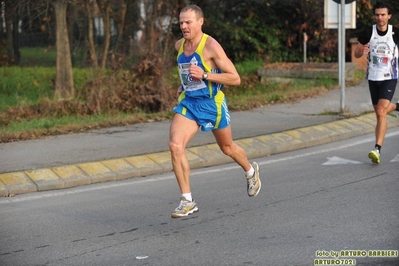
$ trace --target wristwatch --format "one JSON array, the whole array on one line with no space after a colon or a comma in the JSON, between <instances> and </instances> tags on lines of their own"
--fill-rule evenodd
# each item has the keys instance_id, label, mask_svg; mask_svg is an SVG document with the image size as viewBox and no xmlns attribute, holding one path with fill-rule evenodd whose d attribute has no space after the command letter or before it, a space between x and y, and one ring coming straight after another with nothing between
<instances>
[{"instance_id":1,"label":"wristwatch","mask_svg":"<svg viewBox=\"0 0 399 266\"><path fill-rule=\"evenodd\" d=\"M208 73L206 72L205 71L202 78L205 80L209 79L208 78Z\"/></svg>"}]
</instances>

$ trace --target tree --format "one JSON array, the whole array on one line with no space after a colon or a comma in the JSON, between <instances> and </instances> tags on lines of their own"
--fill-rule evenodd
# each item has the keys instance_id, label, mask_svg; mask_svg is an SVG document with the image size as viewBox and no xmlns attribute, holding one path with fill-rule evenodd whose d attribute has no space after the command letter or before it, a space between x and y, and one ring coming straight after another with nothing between
<instances>
[{"instance_id":1,"label":"tree","mask_svg":"<svg viewBox=\"0 0 399 266\"><path fill-rule=\"evenodd\" d=\"M271 62L282 61L302 61L303 33L306 32L309 39L307 46L309 61L337 61L337 31L324 29L323 0L247 0L199 0L195 1L181 0L38 0L0 0L1 5L0 50L3 65L17 64L20 58L18 38L21 38L21 45L53 47L56 34L54 19L54 8L62 3L68 3L66 12L71 15L66 18L68 23L66 27L68 31L69 49L63 49L65 57L69 57L68 50L72 52L84 50L94 67L127 67L126 62L137 64L146 54L155 53L167 62L174 55L173 46L174 41L181 37L178 21L179 10L188 3L195 2L204 10L205 16L204 30L221 42L228 55L236 62L251 59L263 59ZM348 38L355 37L359 30L373 22L371 8L376 0L357 0L357 29L348 31ZM398 27L399 8L396 0L386 0L393 8L393 17L390 22ZM93 36L99 33L92 20L105 22L99 31L104 32L100 41ZM117 26L110 31L111 25ZM57 10L57 17L61 16ZM65 44L64 38L60 41Z\"/></svg>"},{"instance_id":2,"label":"tree","mask_svg":"<svg viewBox=\"0 0 399 266\"><path fill-rule=\"evenodd\" d=\"M18 28L18 23L20 19L21 9L21 5L9 0L0 2L1 6L1 16L4 17L5 29L5 38L3 39L1 32L0 33L0 40L4 40L0 43L0 47L5 44L6 50L6 60L3 60L5 64L18 64L20 60L20 50ZM4 26L0 24L1 28Z\"/></svg>"},{"instance_id":3,"label":"tree","mask_svg":"<svg viewBox=\"0 0 399 266\"><path fill-rule=\"evenodd\" d=\"M70 99L74 97L75 93L73 76L72 67L72 63L71 56L67 23L66 16L67 14L68 0L52 0L52 6L53 4L56 20L56 48L57 52L56 61L56 67L55 90L55 99L61 100Z\"/></svg>"},{"instance_id":4,"label":"tree","mask_svg":"<svg viewBox=\"0 0 399 266\"><path fill-rule=\"evenodd\" d=\"M98 5L101 13L104 25L104 39L102 52L101 67L104 68L106 67L106 64L109 51L111 38L111 34L110 29L111 31L110 15L111 9L111 5L109 0L97 0Z\"/></svg>"},{"instance_id":5,"label":"tree","mask_svg":"<svg viewBox=\"0 0 399 266\"><path fill-rule=\"evenodd\" d=\"M126 56L127 48L129 44L129 39L126 39L126 28L128 28L128 26L126 26L126 19L128 12L128 10L131 10L130 7L135 1L120 0L118 1L113 1L113 19L116 23L117 27L118 37L115 50L116 52L117 53L123 56Z\"/></svg>"},{"instance_id":6,"label":"tree","mask_svg":"<svg viewBox=\"0 0 399 266\"><path fill-rule=\"evenodd\" d=\"M88 19L88 37L87 35L89 47L90 60L93 67L96 68L98 67L98 61L97 56L94 39L94 27L92 6L92 2L88 0L84 0Z\"/></svg>"}]
</instances>

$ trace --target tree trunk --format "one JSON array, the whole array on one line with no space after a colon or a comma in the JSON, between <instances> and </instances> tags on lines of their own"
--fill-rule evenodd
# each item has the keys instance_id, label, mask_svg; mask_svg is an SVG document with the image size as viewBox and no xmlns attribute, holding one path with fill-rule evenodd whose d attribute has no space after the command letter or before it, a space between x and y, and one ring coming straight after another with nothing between
<instances>
[{"instance_id":1,"label":"tree trunk","mask_svg":"<svg viewBox=\"0 0 399 266\"><path fill-rule=\"evenodd\" d=\"M93 67L96 68L98 67L98 62L95 45L94 38L94 27L92 5L89 1L86 0L85 3L88 19L88 40L89 46L90 60Z\"/></svg>"},{"instance_id":2,"label":"tree trunk","mask_svg":"<svg viewBox=\"0 0 399 266\"><path fill-rule=\"evenodd\" d=\"M67 19L66 17L67 23L67 29L69 42L71 51L72 51L71 47L75 47L74 32L73 28L76 21L76 16L75 18L76 12L76 10L75 5L71 4L73 5L69 5L67 15ZM73 61L73 52L72 54L72 63Z\"/></svg>"},{"instance_id":3,"label":"tree trunk","mask_svg":"<svg viewBox=\"0 0 399 266\"><path fill-rule=\"evenodd\" d=\"M151 52L155 52L155 45L157 37L156 38L155 27L155 23L157 19L159 9L158 11L159 0L154 0L152 4L153 7L152 10L151 16L149 16L150 19L148 28L149 32L148 36L150 40L150 50Z\"/></svg>"},{"instance_id":4,"label":"tree trunk","mask_svg":"<svg viewBox=\"0 0 399 266\"><path fill-rule=\"evenodd\" d=\"M135 16L136 9L139 9L137 1L127 1L126 6L126 10L123 24L123 28L122 33L118 31L119 37L117 46L118 48L118 52L121 54L126 56L126 58L130 56L131 50L132 41L134 40L134 28L136 24L137 26L137 19ZM136 54L137 53L139 52L135 50Z\"/></svg>"},{"instance_id":5,"label":"tree trunk","mask_svg":"<svg viewBox=\"0 0 399 266\"><path fill-rule=\"evenodd\" d=\"M19 25L19 21L18 17L14 17L13 24L13 39L12 37L13 43L12 45L13 49L13 56L14 54L13 60L15 64L19 64L20 62L21 57L20 48L20 42Z\"/></svg>"},{"instance_id":6,"label":"tree trunk","mask_svg":"<svg viewBox=\"0 0 399 266\"><path fill-rule=\"evenodd\" d=\"M110 45L110 14L111 8L109 0L97 0L102 16L104 28L104 39L102 55L101 64L101 68L105 68Z\"/></svg>"},{"instance_id":7,"label":"tree trunk","mask_svg":"<svg viewBox=\"0 0 399 266\"><path fill-rule=\"evenodd\" d=\"M75 93L74 86L71 57L69 40L68 36L66 14L67 14L68 0L53 0L52 5L54 6L56 21L56 48L57 52L56 61L56 68L55 91L55 98L59 100L69 99L73 98Z\"/></svg>"},{"instance_id":8,"label":"tree trunk","mask_svg":"<svg viewBox=\"0 0 399 266\"><path fill-rule=\"evenodd\" d=\"M117 28L118 38L115 50L120 54L123 56L128 54L127 53L126 44L124 43L125 27L125 23L128 5L128 4L125 0L121 0L119 3L119 13L115 15L114 16L114 20L115 20L117 24Z\"/></svg>"},{"instance_id":9,"label":"tree trunk","mask_svg":"<svg viewBox=\"0 0 399 266\"><path fill-rule=\"evenodd\" d=\"M7 16L6 17L6 24L7 42L7 52L8 62L10 62L12 61L14 57L13 48L13 40L12 23L13 23L12 20L11 15Z\"/></svg>"}]
</instances>

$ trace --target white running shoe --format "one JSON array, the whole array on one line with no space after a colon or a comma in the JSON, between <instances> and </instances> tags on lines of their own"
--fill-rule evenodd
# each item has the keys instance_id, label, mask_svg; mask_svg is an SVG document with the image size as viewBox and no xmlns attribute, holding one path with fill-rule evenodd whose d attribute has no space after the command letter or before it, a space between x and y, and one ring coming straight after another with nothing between
<instances>
[{"instance_id":1,"label":"white running shoe","mask_svg":"<svg viewBox=\"0 0 399 266\"><path fill-rule=\"evenodd\" d=\"M259 175L259 167L257 163L253 161L252 166L255 171L253 175L245 178L247 178L247 192L250 197L255 197L259 192L261 188L261 181Z\"/></svg>"},{"instance_id":2,"label":"white running shoe","mask_svg":"<svg viewBox=\"0 0 399 266\"><path fill-rule=\"evenodd\" d=\"M189 201L185 198L183 197L180 199L180 203L178 207L172 212L171 217L174 218L179 218L183 217L188 216L188 215L198 211L198 208L194 200L193 201Z\"/></svg>"},{"instance_id":3,"label":"white running shoe","mask_svg":"<svg viewBox=\"0 0 399 266\"><path fill-rule=\"evenodd\" d=\"M368 156L371 160L372 162L376 164L380 163L380 153L378 149L376 148L375 148L369 152Z\"/></svg>"}]
</instances>

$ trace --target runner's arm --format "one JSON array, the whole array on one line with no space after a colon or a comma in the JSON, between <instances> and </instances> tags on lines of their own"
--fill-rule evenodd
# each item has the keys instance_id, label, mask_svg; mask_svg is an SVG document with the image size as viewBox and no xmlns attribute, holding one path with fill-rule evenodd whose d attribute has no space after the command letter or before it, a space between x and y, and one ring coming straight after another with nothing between
<instances>
[{"instance_id":1,"label":"runner's arm","mask_svg":"<svg viewBox=\"0 0 399 266\"><path fill-rule=\"evenodd\" d=\"M209 60L208 64L210 64L212 68L216 69L220 69L223 73L208 73L208 79L209 81L221 84L228 85L236 86L241 84L241 80L239 75L233 63L227 56L224 50L220 44L214 39L211 37L209 37L204 50L204 57Z\"/></svg>"}]
</instances>

